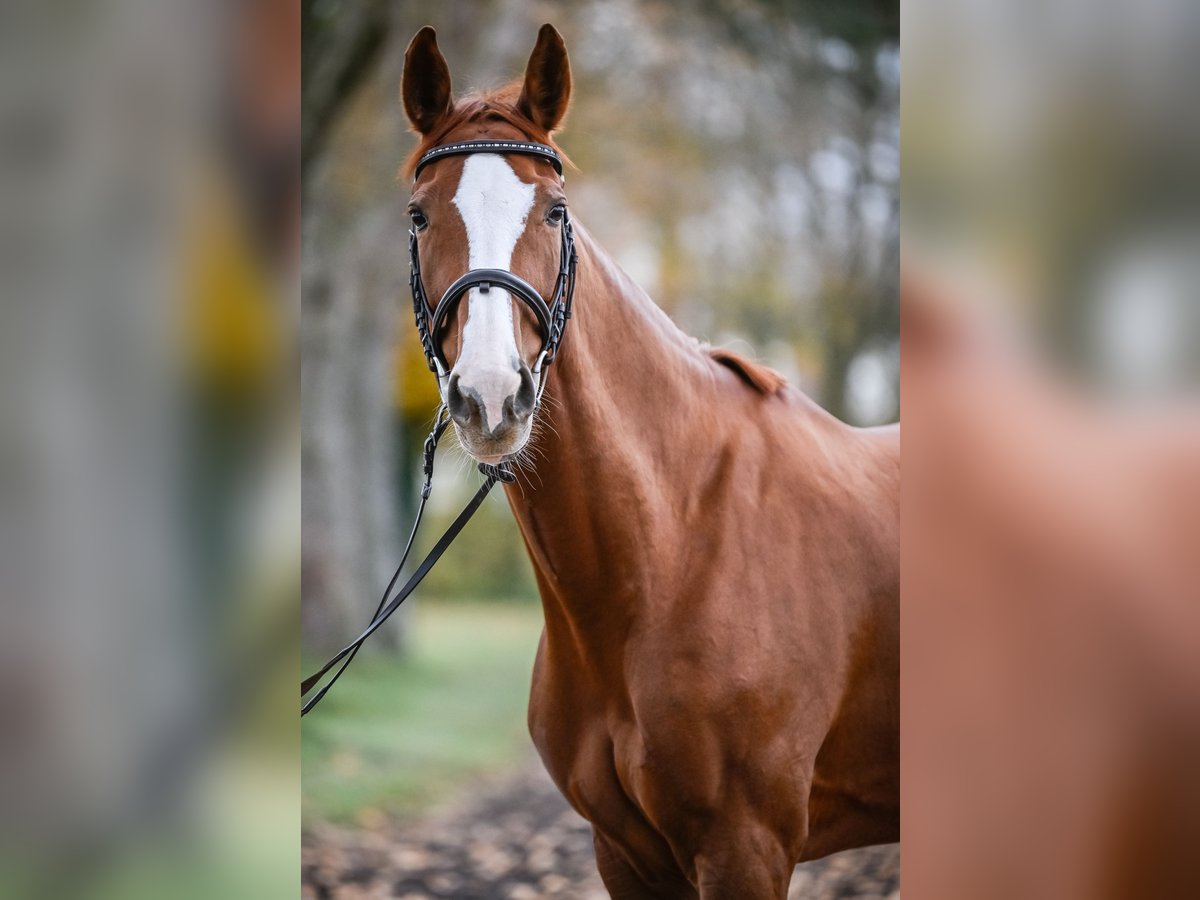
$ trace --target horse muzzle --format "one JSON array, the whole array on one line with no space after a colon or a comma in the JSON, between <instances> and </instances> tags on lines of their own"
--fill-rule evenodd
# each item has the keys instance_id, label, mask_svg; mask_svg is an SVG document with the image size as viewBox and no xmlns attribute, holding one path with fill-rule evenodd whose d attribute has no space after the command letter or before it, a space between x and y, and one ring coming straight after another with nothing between
<instances>
[{"instance_id":1,"label":"horse muzzle","mask_svg":"<svg viewBox=\"0 0 1200 900\"><path fill-rule=\"evenodd\" d=\"M483 462L494 463L520 451L529 437L536 400L536 386L534 377L526 364L521 362L516 366L472 366L453 370L446 384L445 401L461 444L472 456Z\"/></svg>"}]
</instances>

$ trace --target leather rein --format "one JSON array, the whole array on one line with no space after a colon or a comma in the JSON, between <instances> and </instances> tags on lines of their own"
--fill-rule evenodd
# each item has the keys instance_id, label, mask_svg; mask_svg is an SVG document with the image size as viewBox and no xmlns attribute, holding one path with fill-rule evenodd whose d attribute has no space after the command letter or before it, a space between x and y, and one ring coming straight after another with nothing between
<instances>
[{"instance_id":1,"label":"leather rein","mask_svg":"<svg viewBox=\"0 0 1200 900\"><path fill-rule=\"evenodd\" d=\"M485 295L493 288L504 290L530 308L537 320L543 342L531 372L538 380L534 409L540 402L549 365L555 360L571 314L577 259L571 222L565 208L561 228L561 253L559 270L551 299L548 303L533 286L510 271L498 269L473 269L453 281L432 311L421 276L416 227L409 230L410 282L416 325L429 368L438 380L439 390L450 368L437 338L452 310L469 290L476 288ZM401 558L366 629L301 684L301 700L313 691L325 675L338 666L327 682L301 705L301 717L314 709L353 660L360 647L412 593L465 526L497 482L513 483L515 475L504 461L497 465L478 464L479 471L486 477L483 484L394 596L392 592L410 553L431 492L434 458L438 442L451 422L444 402L438 409L432 430L424 442L422 491L416 515ZM562 177L562 161L554 147L534 142L478 140L437 146L421 156L414 170L414 182L427 165L448 156L482 153L525 155L547 160Z\"/></svg>"}]
</instances>

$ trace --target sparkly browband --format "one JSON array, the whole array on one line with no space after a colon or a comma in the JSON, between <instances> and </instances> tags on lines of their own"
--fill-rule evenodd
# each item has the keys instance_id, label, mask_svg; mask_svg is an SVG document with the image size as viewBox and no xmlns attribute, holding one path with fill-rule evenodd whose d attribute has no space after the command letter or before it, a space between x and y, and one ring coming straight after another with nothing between
<instances>
[{"instance_id":1,"label":"sparkly browband","mask_svg":"<svg viewBox=\"0 0 1200 900\"><path fill-rule=\"evenodd\" d=\"M494 141L477 140L439 146L423 154L416 166L414 173L414 182L426 165L442 157L487 152L524 154L544 159L550 162L561 177L563 172L562 163L558 153L550 146L534 142Z\"/></svg>"}]
</instances>

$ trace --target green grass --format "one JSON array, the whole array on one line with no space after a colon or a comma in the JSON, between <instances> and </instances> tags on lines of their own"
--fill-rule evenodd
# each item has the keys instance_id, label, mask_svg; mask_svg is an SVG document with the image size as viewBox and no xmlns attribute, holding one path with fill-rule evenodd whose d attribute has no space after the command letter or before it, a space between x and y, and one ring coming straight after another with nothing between
<instances>
[{"instance_id":1,"label":"green grass","mask_svg":"<svg viewBox=\"0 0 1200 900\"><path fill-rule=\"evenodd\" d=\"M531 672L542 622L539 605L436 604L427 601L417 607L412 623L410 651L403 660L384 654L361 654L321 704L302 722L303 818L306 826L318 820L365 823L380 814L408 816L452 795L473 777L501 772L516 765L530 747L525 718Z\"/></svg>"}]
</instances>

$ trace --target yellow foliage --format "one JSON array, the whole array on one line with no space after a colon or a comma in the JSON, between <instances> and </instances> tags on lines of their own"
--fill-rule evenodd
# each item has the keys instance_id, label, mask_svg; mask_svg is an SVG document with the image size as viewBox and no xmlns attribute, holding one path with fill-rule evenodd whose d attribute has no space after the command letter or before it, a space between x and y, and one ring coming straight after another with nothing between
<instances>
[{"instance_id":1,"label":"yellow foliage","mask_svg":"<svg viewBox=\"0 0 1200 900\"><path fill-rule=\"evenodd\" d=\"M187 368L196 381L208 387L236 393L261 391L280 370L284 349L284 323L263 262L256 254L248 231L236 212L228 186L213 177L202 179L200 197L190 226L185 252L185 279L182 341Z\"/></svg>"},{"instance_id":2,"label":"yellow foliage","mask_svg":"<svg viewBox=\"0 0 1200 900\"><path fill-rule=\"evenodd\" d=\"M407 421L423 421L430 418L440 402L436 379L428 369L417 333L409 316L404 316L400 326L395 345L393 371L393 403Z\"/></svg>"}]
</instances>

